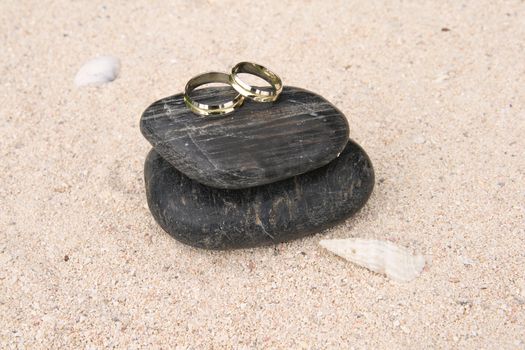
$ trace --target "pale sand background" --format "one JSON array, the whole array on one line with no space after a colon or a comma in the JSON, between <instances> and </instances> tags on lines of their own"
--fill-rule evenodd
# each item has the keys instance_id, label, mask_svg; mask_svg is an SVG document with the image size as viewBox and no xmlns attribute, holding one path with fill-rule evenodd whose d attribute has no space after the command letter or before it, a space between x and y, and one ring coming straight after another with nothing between
<instances>
[{"instance_id":1,"label":"pale sand background","mask_svg":"<svg viewBox=\"0 0 525 350\"><path fill-rule=\"evenodd\" d=\"M7 1L0 2L0 199L0 347L57 348L156 347L337 348L460 347L525 348L525 156L525 3L521 1L355 1L264 1L264 7L252 1L181 1L176 3L77 1L51 2ZM143 182L143 161L150 147L140 133L138 123L142 111L155 100L180 91L189 77L207 70L226 70L240 60L255 60L277 71L286 83L316 91L338 106L349 117L352 137L364 146L374 163L378 182L372 197L360 214L324 234L269 248L211 253L186 247L168 236L155 223L147 210ZM330 255L317 245L321 237L335 238L352 237L387 239L432 256L432 264L412 283L398 284ZM101 54L112 54L122 59L121 77L105 87L77 89L72 78L84 61Z\"/></svg>"}]
</instances>

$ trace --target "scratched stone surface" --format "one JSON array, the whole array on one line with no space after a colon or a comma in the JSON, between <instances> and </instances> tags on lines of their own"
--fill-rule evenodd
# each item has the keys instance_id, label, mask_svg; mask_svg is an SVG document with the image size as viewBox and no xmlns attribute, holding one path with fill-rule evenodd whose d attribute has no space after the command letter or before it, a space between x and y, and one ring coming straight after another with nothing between
<instances>
[{"instance_id":1,"label":"scratched stone surface","mask_svg":"<svg viewBox=\"0 0 525 350\"><path fill-rule=\"evenodd\" d=\"M339 155L347 143L349 132L347 120L343 114L323 97L303 89L286 86L276 103L259 103L247 100L241 108L230 114L222 116L201 116L193 113L185 106L182 93L159 100L148 107L142 115L140 125L142 133L160 155L185 175L203 184L214 187L232 189L246 188L271 183L313 170L327 164ZM194 99L207 103L231 100L233 89L229 87L212 87L196 90Z\"/></svg>"}]
</instances>

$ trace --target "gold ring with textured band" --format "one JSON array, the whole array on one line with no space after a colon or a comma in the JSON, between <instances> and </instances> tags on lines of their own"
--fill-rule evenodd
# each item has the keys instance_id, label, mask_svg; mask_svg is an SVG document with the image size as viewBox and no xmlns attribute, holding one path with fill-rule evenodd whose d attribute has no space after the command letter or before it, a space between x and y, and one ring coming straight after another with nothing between
<instances>
[{"instance_id":1,"label":"gold ring with textured band","mask_svg":"<svg viewBox=\"0 0 525 350\"><path fill-rule=\"evenodd\" d=\"M188 81L185 87L184 97L184 101L187 107L194 113L207 116L208 115L219 115L231 113L241 106L244 100L243 96L239 93L233 100L217 105L209 105L200 103L195 101L189 96L191 92L200 86L211 83L225 83L223 84L231 85L228 74L217 72L207 72L194 77Z\"/></svg>"},{"instance_id":2,"label":"gold ring with textured band","mask_svg":"<svg viewBox=\"0 0 525 350\"><path fill-rule=\"evenodd\" d=\"M242 95L258 102L271 102L277 99L283 88L281 78L265 67L251 62L240 62L232 68L230 79L230 83L234 89ZM271 85L272 89L270 90L264 90L251 86L240 79L238 75L240 73L246 73L255 75L265 80Z\"/></svg>"}]
</instances>

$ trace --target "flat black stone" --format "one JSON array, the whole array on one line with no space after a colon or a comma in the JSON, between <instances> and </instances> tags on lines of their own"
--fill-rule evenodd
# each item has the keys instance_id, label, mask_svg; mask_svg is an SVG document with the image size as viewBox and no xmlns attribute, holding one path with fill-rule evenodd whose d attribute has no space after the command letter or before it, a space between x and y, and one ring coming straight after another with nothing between
<instances>
[{"instance_id":1,"label":"flat black stone","mask_svg":"<svg viewBox=\"0 0 525 350\"><path fill-rule=\"evenodd\" d=\"M287 241L315 233L332 226L352 215L364 205L372 192L374 184L374 171L370 160L362 148L350 140L341 155L327 165L313 171L271 184L245 189L232 190L212 188L192 180L178 171L166 161L153 149L149 154L145 163L145 180L147 199L150 210L158 224L167 232L181 242L197 247L209 249L226 249L259 246Z\"/></svg>"},{"instance_id":2,"label":"flat black stone","mask_svg":"<svg viewBox=\"0 0 525 350\"><path fill-rule=\"evenodd\" d=\"M241 108L233 113L223 116L200 116L193 113L185 106L182 93L159 100L147 108L141 118L140 128L143 134L156 150L160 154L177 169L194 180L213 187L234 189L251 187L270 183L304 173L325 165L335 158L344 148L348 139L349 130L347 120L341 112L321 96L296 87L285 87L277 102L269 103L259 103L247 100ZM234 90L230 87L216 87L196 90L194 99L206 103L231 100Z\"/></svg>"}]
</instances>

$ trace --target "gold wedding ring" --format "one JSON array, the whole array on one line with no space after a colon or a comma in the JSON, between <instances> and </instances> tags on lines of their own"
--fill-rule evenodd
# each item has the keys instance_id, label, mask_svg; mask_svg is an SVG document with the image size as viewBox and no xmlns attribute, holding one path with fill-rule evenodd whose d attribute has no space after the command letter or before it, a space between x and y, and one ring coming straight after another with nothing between
<instances>
[{"instance_id":1,"label":"gold wedding ring","mask_svg":"<svg viewBox=\"0 0 525 350\"><path fill-rule=\"evenodd\" d=\"M244 98L240 93L232 100L222 104L216 105L209 105L200 103L195 101L189 96L191 92L200 86L211 83L223 83L229 85L231 85L228 74L217 72L210 72L208 73L204 73L193 78L188 81L185 87L184 97L184 101L187 107L193 112L204 116L213 115L221 115L233 112L243 104Z\"/></svg>"},{"instance_id":2,"label":"gold wedding ring","mask_svg":"<svg viewBox=\"0 0 525 350\"><path fill-rule=\"evenodd\" d=\"M254 100L258 102L271 102L276 100L282 91L283 87L280 77L265 67L251 62L240 62L232 68L231 74L229 78L229 82L236 91L243 96ZM240 79L238 75L240 73L245 73L252 74L261 78L268 82L272 88L271 90L264 90L251 86Z\"/></svg>"}]
</instances>

